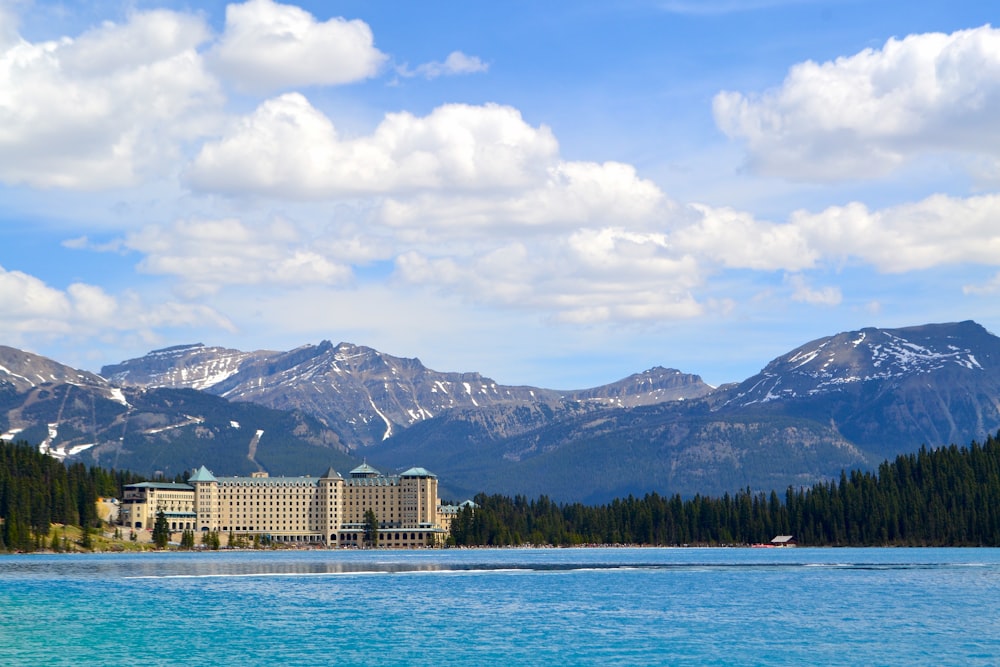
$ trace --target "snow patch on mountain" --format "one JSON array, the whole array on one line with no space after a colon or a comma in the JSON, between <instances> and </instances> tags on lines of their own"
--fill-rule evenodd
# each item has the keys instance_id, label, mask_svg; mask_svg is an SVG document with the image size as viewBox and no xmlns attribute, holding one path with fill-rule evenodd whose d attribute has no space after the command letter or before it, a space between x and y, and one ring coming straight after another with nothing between
<instances>
[{"instance_id":1,"label":"snow patch on mountain","mask_svg":"<svg viewBox=\"0 0 1000 667\"><path fill-rule=\"evenodd\" d=\"M838 335L815 341L771 362L759 375L744 382L744 386L726 403L745 406L816 395L841 389L845 386L857 383L881 382L939 371L953 365L972 371L985 370L969 345L956 345L954 336L943 338L932 336L923 327L909 329L888 330L870 329Z\"/></svg>"}]
</instances>

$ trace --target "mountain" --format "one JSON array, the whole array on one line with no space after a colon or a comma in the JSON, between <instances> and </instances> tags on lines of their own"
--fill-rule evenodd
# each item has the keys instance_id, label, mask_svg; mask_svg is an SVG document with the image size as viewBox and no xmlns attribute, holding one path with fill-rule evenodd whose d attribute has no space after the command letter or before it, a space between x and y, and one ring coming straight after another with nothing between
<instances>
[{"instance_id":1,"label":"mountain","mask_svg":"<svg viewBox=\"0 0 1000 667\"><path fill-rule=\"evenodd\" d=\"M432 419L448 411L466 409L488 411L499 406L529 407L532 415L546 420L569 404L584 401L600 406L628 407L703 396L712 390L700 378L671 369L655 368L603 387L565 392L526 386L505 386L474 372L439 372L427 368L417 359L391 356L368 347L324 341L317 345L306 345L287 352L247 352L200 345L179 346L155 351L145 356L102 368L102 375L125 385L147 387L195 388L236 401L251 402L282 410L298 410L315 416L351 447L368 446L388 439L419 422ZM508 436L521 429L497 433Z\"/></svg>"},{"instance_id":2,"label":"mountain","mask_svg":"<svg viewBox=\"0 0 1000 667\"><path fill-rule=\"evenodd\" d=\"M851 441L880 458L890 457L922 443L935 446L980 440L1000 427L1000 340L974 321L948 324L935 324L895 329L868 328L815 340L771 361L760 373L731 388L720 412L751 410L761 413L773 412L825 422Z\"/></svg>"},{"instance_id":3,"label":"mountain","mask_svg":"<svg viewBox=\"0 0 1000 667\"><path fill-rule=\"evenodd\" d=\"M61 458L77 454L91 446L72 437L59 439L59 428L63 427L63 434L79 432L97 420L98 405L102 414L108 409L115 410L126 404L122 391L97 375L72 368L42 356L0 345L0 439L24 438L38 445L40 450Z\"/></svg>"},{"instance_id":4,"label":"mountain","mask_svg":"<svg viewBox=\"0 0 1000 667\"><path fill-rule=\"evenodd\" d=\"M110 388L109 383L102 377L88 372L75 369L47 358L17 349L0 345L0 389L8 389L17 392L24 392L43 384L69 382L76 384Z\"/></svg>"},{"instance_id":5,"label":"mountain","mask_svg":"<svg viewBox=\"0 0 1000 667\"><path fill-rule=\"evenodd\" d=\"M101 371L101 376L116 384L123 386L208 389L238 372L244 361L266 358L278 353L268 351L246 352L220 347L209 347L199 344L181 345L153 351L141 358L103 367Z\"/></svg>"},{"instance_id":6,"label":"mountain","mask_svg":"<svg viewBox=\"0 0 1000 667\"><path fill-rule=\"evenodd\" d=\"M812 484L839 474L840 469L867 468L924 444L936 446L980 440L1000 427L1000 340L973 321L893 329L868 328L815 340L771 361L760 373L736 385L725 386L698 399L625 409L558 413L551 420L498 439L490 428L497 415L460 411L420 425L370 450L367 456L376 463L419 460L447 480L492 493L548 494L561 500L602 501L630 493L641 494L650 490L717 495L746 487L765 490Z\"/></svg>"},{"instance_id":7,"label":"mountain","mask_svg":"<svg viewBox=\"0 0 1000 667\"><path fill-rule=\"evenodd\" d=\"M776 358L750 379L713 389L693 375L658 367L601 387L568 391L501 385L477 373L443 373L426 368L418 359L400 358L350 343L308 345L285 352L236 350L198 345L172 347L101 370L108 379L10 348L0 348L0 425L5 437L22 437L63 458L89 460L146 473L159 470L171 475L200 464L231 474L263 469L276 474L301 474L333 465L354 465L358 451L385 471L420 465L438 474L443 495L461 498L477 492L549 496L560 501L605 502L615 497L648 492L717 495L747 488L764 491L807 485L838 475L842 469L867 468L921 445L936 446L980 440L1000 429L1000 339L972 321L891 329L868 328L817 339Z\"/></svg>"},{"instance_id":8,"label":"mountain","mask_svg":"<svg viewBox=\"0 0 1000 667\"><path fill-rule=\"evenodd\" d=\"M377 466L407 465L417 460L440 475L442 495L461 498L477 492L547 496L562 501L600 503L631 495L641 496L654 490L662 494L717 495L749 487L759 491L804 486L836 476L842 469L863 468L878 463L831 428L811 420L750 414L722 416L712 412L706 400L623 409L581 410L507 438L493 438L485 422L463 412L428 421L366 451L368 460Z\"/></svg>"},{"instance_id":9,"label":"mountain","mask_svg":"<svg viewBox=\"0 0 1000 667\"><path fill-rule=\"evenodd\" d=\"M340 442L336 434L309 415L292 411L280 411L249 403L236 403L195 390L122 388L97 375L65 366L45 357L6 347L0 347L0 439L24 440L38 446L40 450L60 459L82 460L110 468L128 469L147 474L161 473L172 477L204 464L232 474L247 474L258 469L292 475L324 470L330 466L353 467L358 462Z\"/></svg>"}]
</instances>

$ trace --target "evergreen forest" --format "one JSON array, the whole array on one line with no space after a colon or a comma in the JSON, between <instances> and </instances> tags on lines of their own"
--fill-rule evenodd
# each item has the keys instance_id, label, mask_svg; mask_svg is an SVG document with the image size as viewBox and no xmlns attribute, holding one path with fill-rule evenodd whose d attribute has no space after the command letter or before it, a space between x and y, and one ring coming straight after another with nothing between
<instances>
[{"instance_id":1,"label":"evergreen forest","mask_svg":"<svg viewBox=\"0 0 1000 667\"><path fill-rule=\"evenodd\" d=\"M536 500L498 495L476 496L477 510L464 509L452 526L452 543L462 546L617 544L666 545L742 545L768 542L777 535L792 535L801 546L1000 546L1000 432L981 443L930 450L926 448L881 464L876 472L842 472L839 479L804 488L788 488L784 494L743 491L714 498L697 495L689 499L650 493L641 498L630 497L599 506L554 503L544 496Z\"/></svg>"},{"instance_id":2,"label":"evergreen forest","mask_svg":"<svg viewBox=\"0 0 1000 667\"><path fill-rule=\"evenodd\" d=\"M121 497L123 486L143 479L128 472L110 472L97 467L87 467L81 463L66 465L23 442L13 444L0 440L0 546L0 551L32 551L50 546L49 536L52 524L80 526L86 530L99 526L96 503L98 497Z\"/></svg>"},{"instance_id":3,"label":"evergreen forest","mask_svg":"<svg viewBox=\"0 0 1000 667\"><path fill-rule=\"evenodd\" d=\"M602 505L558 504L544 496L532 501L522 496L478 495L476 509L464 508L454 522L449 543L458 546L625 544L648 545L743 545L768 542L776 535L793 535L801 546L1000 546L1000 433L968 446L920 450L883 463L876 471L843 472L838 479L802 488L788 488L783 495L745 490L717 498L695 495L692 499L651 493L639 499L631 496ZM12 444L0 441L0 551L31 551L47 548L52 524L76 525L88 530L97 527L96 500L102 496L121 497L123 486L143 480L135 474L59 462L25 443Z\"/></svg>"}]
</instances>

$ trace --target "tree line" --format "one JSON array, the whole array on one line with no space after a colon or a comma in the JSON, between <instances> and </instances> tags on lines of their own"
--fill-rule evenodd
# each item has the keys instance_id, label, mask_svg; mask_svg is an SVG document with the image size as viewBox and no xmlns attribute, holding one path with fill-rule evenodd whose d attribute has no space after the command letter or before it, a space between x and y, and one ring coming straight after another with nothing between
<instances>
[{"instance_id":1,"label":"tree line","mask_svg":"<svg viewBox=\"0 0 1000 667\"><path fill-rule=\"evenodd\" d=\"M787 488L785 493L742 491L717 498L698 495L687 499L650 493L639 499L632 496L603 505L559 504L544 496L537 499L480 494L474 499L479 507L463 509L452 525L450 543L461 546L620 544L663 545L737 545L767 542L776 535L794 535L799 544L822 546L1000 546L1000 433L969 445L920 450L881 464L876 471L843 472L838 479L802 488ZM0 441L0 551L28 551L44 548L53 523L81 526L86 531L99 525L95 501L102 496L121 497L124 486L144 479L128 471L110 471L77 463L65 465L25 443L12 444Z\"/></svg>"},{"instance_id":2,"label":"tree line","mask_svg":"<svg viewBox=\"0 0 1000 667\"><path fill-rule=\"evenodd\" d=\"M81 463L66 465L24 442L12 443L0 440L0 551L28 551L40 549L48 545L47 537L53 524L81 526L86 531L99 525L96 502L99 497L121 497L123 485L141 481L141 477L128 472L109 471L96 467L88 467Z\"/></svg>"},{"instance_id":3,"label":"tree line","mask_svg":"<svg viewBox=\"0 0 1000 667\"><path fill-rule=\"evenodd\" d=\"M521 496L477 495L478 509L464 509L452 524L451 543L461 546L620 544L659 545L740 545L769 542L776 535L793 535L799 544L821 546L1000 546L1000 433L965 447L952 446L933 450L923 447L916 453L901 455L872 472L842 472L840 478L805 488L788 488L783 495L746 490L713 498L697 495L689 499L652 493L640 498L617 499L606 505L558 504L543 496L533 501Z\"/></svg>"}]
</instances>

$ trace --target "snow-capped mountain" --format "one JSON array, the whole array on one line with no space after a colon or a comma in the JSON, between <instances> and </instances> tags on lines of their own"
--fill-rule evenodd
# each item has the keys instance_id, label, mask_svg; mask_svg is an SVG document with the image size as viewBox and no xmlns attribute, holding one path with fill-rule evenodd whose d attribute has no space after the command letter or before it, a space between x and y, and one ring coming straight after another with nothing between
<instances>
[{"instance_id":1,"label":"snow-capped mountain","mask_svg":"<svg viewBox=\"0 0 1000 667\"><path fill-rule=\"evenodd\" d=\"M39 355L6 346L0 346L0 387L8 387L17 392L23 392L47 383L58 383L67 382L83 386L103 387L110 389L110 385L103 377L84 371L75 369Z\"/></svg>"},{"instance_id":2,"label":"snow-capped mountain","mask_svg":"<svg viewBox=\"0 0 1000 667\"><path fill-rule=\"evenodd\" d=\"M634 407L644 405L652 405L665 402L699 398L713 392L713 387L704 383L697 375L684 373L678 370L657 366L613 383L590 389L565 392L566 396L578 401L597 401L608 406L621 407Z\"/></svg>"},{"instance_id":3,"label":"snow-capped mountain","mask_svg":"<svg viewBox=\"0 0 1000 667\"><path fill-rule=\"evenodd\" d=\"M358 447L386 440L409 426L455 409L474 409L511 405L537 405L558 406L570 401L589 401L599 405L622 407L699 397L712 390L696 376L658 367L604 387L566 392L523 386L504 386L478 373L439 372L426 368L419 359L395 357L361 345L324 341L317 345L306 345L287 352L242 352L225 348L211 348L200 345L182 346L155 351L144 357L101 369L103 374L119 382L148 387L187 387L201 389L231 400L252 402L281 410L297 409L315 416L340 434L342 441Z\"/></svg>"},{"instance_id":4,"label":"snow-capped mountain","mask_svg":"<svg viewBox=\"0 0 1000 667\"><path fill-rule=\"evenodd\" d=\"M98 375L73 369L43 357L0 347L0 440L25 441L59 460L78 461L147 474L161 473L171 477L201 465L213 465L222 470L247 473L262 469L287 474L324 469L333 464L345 469L358 464L335 434L316 419L302 413L275 410L251 403L236 403L199 391L187 389L116 387Z\"/></svg>"},{"instance_id":5,"label":"snow-capped mountain","mask_svg":"<svg viewBox=\"0 0 1000 667\"><path fill-rule=\"evenodd\" d=\"M865 328L859 331L842 333L810 342L772 361L758 374L741 383L730 400L731 405L745 406L779 400L797 399L833 392L840 392L854 385L897 383L909 378L955 370L973 371L988 375L987 370L995 372L1000 353L1000 341L975 322L969 321L955 324L936 324L896 329Z\"/></svg>"},{"instance_id":6,"label":"snow-capped mountain","mask_svg":"<svg viewBox=\"0 0 1000 667\"><path fill-rule=\"evenodd\" d=\"M279 353L267 351L246 352L222 347L209 347L199 343L190 345L181 345L153 351L141 358L103 367L100 374L115 384L126 386L208 389L237 373L247 360L265 359Z\"/></svg>"},{"instance_id":7,"label":"snow-capped mountain","mask_svg":"<svg viewBox=\"0 0 1000 667\"><path fill-rule=\"evenodd\" d=\"M456 496L479 491L600 502L631 493L717 494L747 487L764 490L808 484L927 445L965 444L1000 430L1000 339L972 321L895 329L864 329L815 340L771 361L754 378L713 390L696 376L658 367L601 387L572 391L501 385L477 373L442 373L427 368L417 359L400 358L349 343L308 345L286 352L250 352L197 345L170 348L102 369L113 381L28 353L0 346L0 437L27 441L58 457L141 472L175 474L201 464L239 474L262 468L276 474L299 474L330 465L349 466L361 446L367 458L386 469L418 464L433 470Z\"/></svg>"},{"instance_id":8,"label":"snow-capped mountain","mask_svg":"<svg viewBox=\"0 0 1000 667\"><path fill-rule=\"evenodd\" d=\"M1000 427L1000 340L974 321L890 329L863 329L816 340L770 362L761 372L727 391L721 412L737 410L760 410L815 419L833 426L848 439L878 456L889 456L921 444L937 446L980 439Z\"/></svg>"}]
</instances>

